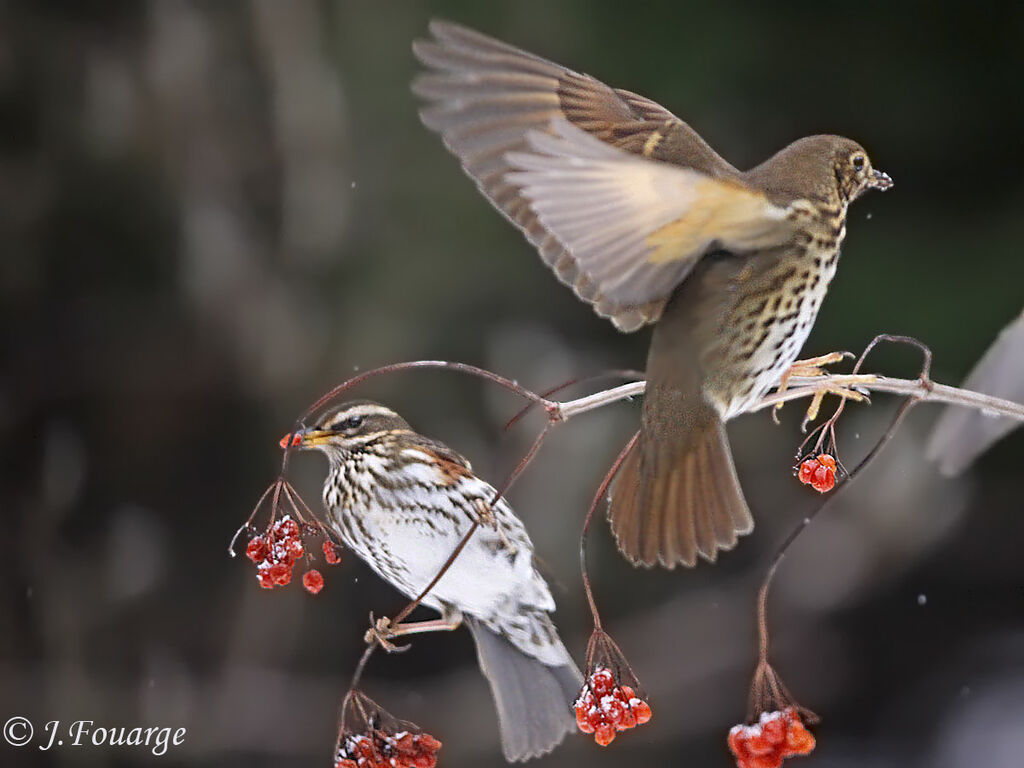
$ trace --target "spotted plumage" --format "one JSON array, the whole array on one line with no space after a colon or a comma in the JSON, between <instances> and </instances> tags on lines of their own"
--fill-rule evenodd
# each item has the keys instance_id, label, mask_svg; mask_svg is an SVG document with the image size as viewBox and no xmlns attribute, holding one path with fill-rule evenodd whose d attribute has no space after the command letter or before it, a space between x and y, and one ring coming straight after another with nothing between
<instances>
[{"instance_id":1,"label":"spotted plumage","mask_svg":"<svg viewBox=\"0 0 1024 768\"><path fill-rule=\"evenodd\" d=\"M299 448L316 448L326 453L330 469L322 492L329 524L342 541L377 573L411 599L416 597L429 585L475 523L477 527L463 549L421 603L438 611L452 627L465 619L475 638L482 666L495 694L506 757L514 761L548 752L572 727L568 704L580 677L550 617L556 607L550 590L534 565L534 547L523 525L504 497L495 501L496 489L474 473L469 462L444 444L418 434L394 411L370 401L355 401L323 414L311 428L301 431ZM522 697L531 699L530 707L546 712L546 723L524 713Z\"/></svg>"},{"instance_id":2,"label":"spotted plumage","mask_svg":"<svg viewBox=\"0 0 1024 768\"><path fill-rule=\"evenodd\" d=\"M611 494L609 516L620 550L637 565L693 565L699 556L712 560L754 526L732 462L723 424L776 384L796 359L812 327L836 267L849 204L868 189L888 189L892 180L874 169L860 144L838 136L813 136L796 141L750 171L739 171L715 152L690 126L656 103L458 25L434 21L431 39L414 43L414 52L427 69L414 81L414 91L429 102L420 113L425 125L439 134L485 197L527 237L556 275L599 314L627 333L653 323L641 436L622 464Z\"/></svg>"}]
</instances>

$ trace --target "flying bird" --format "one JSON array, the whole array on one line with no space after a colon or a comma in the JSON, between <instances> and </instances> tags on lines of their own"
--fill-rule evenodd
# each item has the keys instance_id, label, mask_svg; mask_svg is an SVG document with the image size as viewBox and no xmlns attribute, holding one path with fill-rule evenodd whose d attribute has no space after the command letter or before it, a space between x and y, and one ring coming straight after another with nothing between
<instances>
[{"instance_id":1,"label":"flying bird","mask_svg":"<svg viewBox=\"0 0 1024 768\"><path fill-rule=\"evenodd\" d=\"M620 551L636 565L695 565L698 555L712 561L754 525L739 482L723 425L776 385L796 361L836 270L849 204L867 190L891 188L891 177L875 169L862 146L839 136L813 136L795 141L752 170L740 171L717 154L692 128L660 105L461 26L437 20L429 25L432 38L414 43L414 53L426 69L413 82L413 91L428 102L420 113L425 126L438 133L484 196L527 237L559 279L624 333L654 325L646 367L647 386L639 439L621 466L610 495L609 517Z\"/></svg>"}]
</instances>

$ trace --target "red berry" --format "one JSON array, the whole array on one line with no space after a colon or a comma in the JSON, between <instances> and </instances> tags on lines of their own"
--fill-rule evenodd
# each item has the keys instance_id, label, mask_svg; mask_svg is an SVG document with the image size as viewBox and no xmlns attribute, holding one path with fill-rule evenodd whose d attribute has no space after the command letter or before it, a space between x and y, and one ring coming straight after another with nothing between
<instances>
[{"instance_id":1,"label":"red berry","mask_svg":"<svg viewBox=\"0 0 1024 768\"><path fill-rule=\"evenodd\" d=\"M831 456L827 454L822 454L817 457L818 462L823 465L829 468L834 472L837 470L837 463L835 459Z\"/></svg>"},{"instance_id":2,"label":"red berry","mask_svg":"<svg viewBox=\"0 0 1024 768\"><path fill-rule=\"evenodd\" d=\"M776 751L776 745L766 738L759 728L757 731L749 734L746 740L746 751L752 756L760 756L774 754Z\"/></svg>"},{"instance_id":3,"label":"red berry","mask_svg":"<svg viewBox=\"0 0 1024 768\"><path fill-rule=\"evenodd\" d=\"M322 589L324 585L324 579L317 569L312 569L303 574L302 579L303 585L307 592L314 595L319 593Z\"/></svg>"},{"instance_id":4,"label":"red berry","mask_svg":"<svg viewBox=\"0 0 1024 768\"><path fill-rule=\"evenodd\" d=\"M582 704L575 707L576 722L579 730L584 733L593 733L594 728L590 723L588 719L588 707Z\"/></svg>"},{"instance_id":5,"label":"red berry","mask_svg":"<svg viewBox=\"0 0 1024 768\"><path fill-rule=\"evenodd\" d=\"M592 674L590 678L590 684L594 691L598 696L602 696L610 694L614 686L614 680L611 671L606 668L597 668Z\"/></svg>"},{"instance_id":6,"label":"red berry","mask_svg":"<svg viewBox=\"0 0 1024 768\"><path fill-rule=\"evenodd\" d=\"M417 745L432 752L437 752L443 745L441 741L429 734L424 733L417 736Z\"/></svg>"},{"instance_id":7,"label":"red berry","mask_svg":"<svg viewBox=\"0 0 1024 768\"><path fill-rule=\"evenodd\" d=\"M270 568L265 568L258 570L257 575L258 581L261 587L265 589L273 589L275 585L274 580L270 572Z\"/></svg>"},{"instance_id":8,"label":"red berry","mask_svg":"<svg viewBox=\"0 0 1024 768\"><path fill-rule=\"evenodd\" d=\"M793 720L790 721L788 730L786 734L784 756L803 755L810 754L814 749L816 745L814 737L804 726L798 717L794 712Z\"/></svg>"},{"instance_id":9,"label":"red berry","mask_svg":"<svg viewBox=\"0 0 1024 768\"><path fill-rule=\"evenodd\" d=\"M737 725L732 728L729 733L727 739L727 743L734 756L739 757L745 752L745 728L741 725Z\"/></svg>"},{"instance_id":10,"label":"red berry","mask_svg":"<svg viewBox=\"0 0 1024 768\"><path fill-rule=\"evenodd\" d=\"M620 730L627 730L636 727L637 723L637 719L631 707L627 705L624 708L621 720L617 724L617 728Z\"/></svg>"},{"instance_id":11,"label":"red berry","mask_svg":"<svg viewBox=\"0 0 1024 768\"><path fill-rule=\"evenodd\" d=\"M801 463L798 475L800 482L804 484L810 484L815 470L818 468L819 464L817 460L813 459L808 459Z\"/></svg>"},{"instance_id":12,"label":"red berry","mask_svg":"<svg viewBox=\"0 0 1024 768\"><path fill-rule=\"evenodd\" d=\"M340 563L341 559L340 554L338 553L336 545L330 541L325 541L323 544L323 552L325 561L332 566Z\"/></svg>"},{"instance_id":13,"label":"red berry","mask_svg":"<svg viewBox=\"0 0 1024 768\"><path fill-rule=\"evenodd\" d=\"M835 471L828 467L820 464L814 473L812 481L812 487L821 493L829 492L835 486Z\"/></svg>"},{"instance_id":14,"label":"red berry","mask_svg":"<svg viewBox=\"0 0 1024 768\"><path fill-rule=\"evenodd\" d=\"M652 711L649 705L642 700L639 700L635 703L631 702L632 711L636 718L637 725L642 725L648 722L652 716Z\"/></svg>"},{"instance_id":15,"label":"red berry","mask_svg":"<svg viewBox=\"0 0 1024 768\"><path fill-rule=\"evenodd\" d=\"M604 711L606 722L615 726L621 721L623 715L624 709L623 703L615 697L607 697L602 703L602 710Z\"/></svg>"},{"instance_id":16,"label":"red berry","mask_svg":"<svg viewBox=\"0 0 1024 768\"><path fill-rule=\"evenodd\" d=\"M257 535L252 538L248 543L246 549L246 554L249 559L255 563L258 563L264 560L270 552L269 544L264 537Z\"/></svg>"},{"instance_id":17,"label":"red berry","mask_svg":"<svg viewBox=\"0 0 1024 768\"><path fill-rule=\"evenodd\" d=\"M286 585L290 582L291 576L291 567L283 563L275 563L266 569L274 584L282 586Z\"/></svg>"},{"instance_id":18,"label":"red berry","mask_svg":"<svg viewBox=\"0 0 1024 768\"><path fill-rule=\"evenodd\" d=\"M295 538L287 540L286 548L286 555L288 563L293 563L304 554L304 547L301 539Z\"/></svg>"},{"instance_id":19,"label":"red berry","mask_svg":"<svg viewBox=\"0 0 1024 768\"><path fill-rule=\"evenodd\" d=\"M359 767L356 761L351 759L343 758L338 760L335 764L335 768L359 768Z\"/></svg>"},{"instance_id":20,"label":"red berry","mask_svg":"<svg viewBox=\"0 0 1024 768\"><path fill-rule=\"evenodd\" d=\"M773 713L773 717L766 719L762 719L761 725L763 737L773 745L781 744L785 740L787 732L787 722L780 713Z\"/></svg>"},{"instance_id":21,"label":"red berry","mask_svg":"<svg viewBox=\"0 0 1024 768\"><path fill-rule=\"evenodd\" d=\"M614 727L606 723L602 723L595 728L594 736L595 742L601 746L606 746L612 742L615 738L616 732Z\"/></svg>"},{"instance_id":22,"label":"red berry","mask_svg":"<svg viewBox=\"0 0 1024 768\"><path fill-rule=\"evenodd\" d=\"M299 529L297 523L288 516L278 521L274 527L275 537L288 539L293 538L299 535Z\"/></svg>"}]
</instances>

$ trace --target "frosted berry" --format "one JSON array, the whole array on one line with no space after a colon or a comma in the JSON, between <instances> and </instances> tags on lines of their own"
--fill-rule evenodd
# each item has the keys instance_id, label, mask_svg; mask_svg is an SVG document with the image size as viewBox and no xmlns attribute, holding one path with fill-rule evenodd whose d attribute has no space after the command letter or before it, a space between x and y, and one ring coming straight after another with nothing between
<instances>
[{"instance_id":1,"label":"frosted berry","mask_svg":"<svg viewBox=\"0 0 1024 768\"><path fill-rule=\"evenodd\" d=\"M270 552L270 548L268 542L263 536L257 535L252 538L248 543L246 549L246 554L249 559L255 563L258 563L266 559Z\"/></svg>"},{"instance_id":2,"label":"frosted berry","mask_svg":"<svg viewBox=\"0 0 1024 768\"><path fill-rule=\"evenodd\" d=\"M296 537L288 540L285 546L286 551L289 562L294 562L304 554L304 547L302 541Z\"/></svg>"},{"instance_id":3,"label":"frosted berry","mask_svg":"<svg viewBox=\"0 0 1024 768\"><path fill-rule=\"evenodd\" d=\"M581 732L594 735L595 742L603 747L610 744L618 732L630 729L650 721L651 711L649 705L637 696L633 688L627 685L617 685L611 670L606 667L596 667L589 676L574 705L577 727Z\"/></svg>"},{"instance_id":4,"label":"frosted berry","mask_svg":"<svg viewBox=\"0 0 1024 768\"><path fill-rule=\"evenodd\" d=\"M753 725L737 725L730 730L727 742L739 768L779 768L787 757L810 754L815 746L814 737L807 731L795 709L791 707L781 711L762 713L758 722Z\"/></svg>"},{"instance_id":5,"label":"frosted berry","mask_svg":"<svg viewBox=\"0 0 1024 768\"><path fill-rule=\"evenodd\" d=\"M288 539L293 538L299 535L299 529L297 523L289 517L285 517L274 524L274 530L275 538L283 538Z\"/></svg>"}]
</instances>

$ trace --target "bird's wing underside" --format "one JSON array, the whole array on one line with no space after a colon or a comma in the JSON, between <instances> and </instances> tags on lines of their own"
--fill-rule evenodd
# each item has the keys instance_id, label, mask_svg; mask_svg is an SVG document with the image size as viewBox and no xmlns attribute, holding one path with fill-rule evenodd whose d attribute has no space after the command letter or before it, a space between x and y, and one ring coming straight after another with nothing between
<instances>
[{"instance_id":1,"label":"bird's wing underside","mask_svg":"<svg viewBox=\"0 0 1024 768\"><path fill-rule=\"evenodd\" d=\"M634 157L599 141L561 119L553 124L554 135L538 131L527 134L528 150L507 155L514 170L505 177L518 187L540 226L561 244L593 289L592 303L600 314L614 318L623 310L666 299L704 253L715 247L738 252L778 244L792 236L793 226L786 209L771 204L764 195L732 180L714 179L694 170Z\"/></svg>"},{"instance_id":2,"label":"bird's wing underside","mask_svg":"<svg viewBox=\"0 0 1024 768\"><path fill-rule=\"evenodd\" d=\"M739 181L739 172L714 152L692 129L658 104L627 91L613 89L588 75L577 73L484 35L450 23L434 22L429 26L434 39L414 43L415 54L428 69L414 80L413 90L431 103L420 112L425 125L438 132L486 197L523 232L560 279L625 332L657 320L669 295L703 252L689 252L700 243L720 242L725 247L740 215L774 220L778 210ZM574 207L577 225L600 220L608 225L589 232L565 231L565 217L555 210ZM685 205L656 196L679 192L690 202ZM594 149L603 146L619 150L605 154ZM645 265L639 261L653 255L657 262ZM624 268L631 277L624 280L616 270ZM614 218L632 214L640 219ZM740 210L726 216L734 204ZM626 188L615 195L617 184Z\"/></svg>"}]
</instances>

